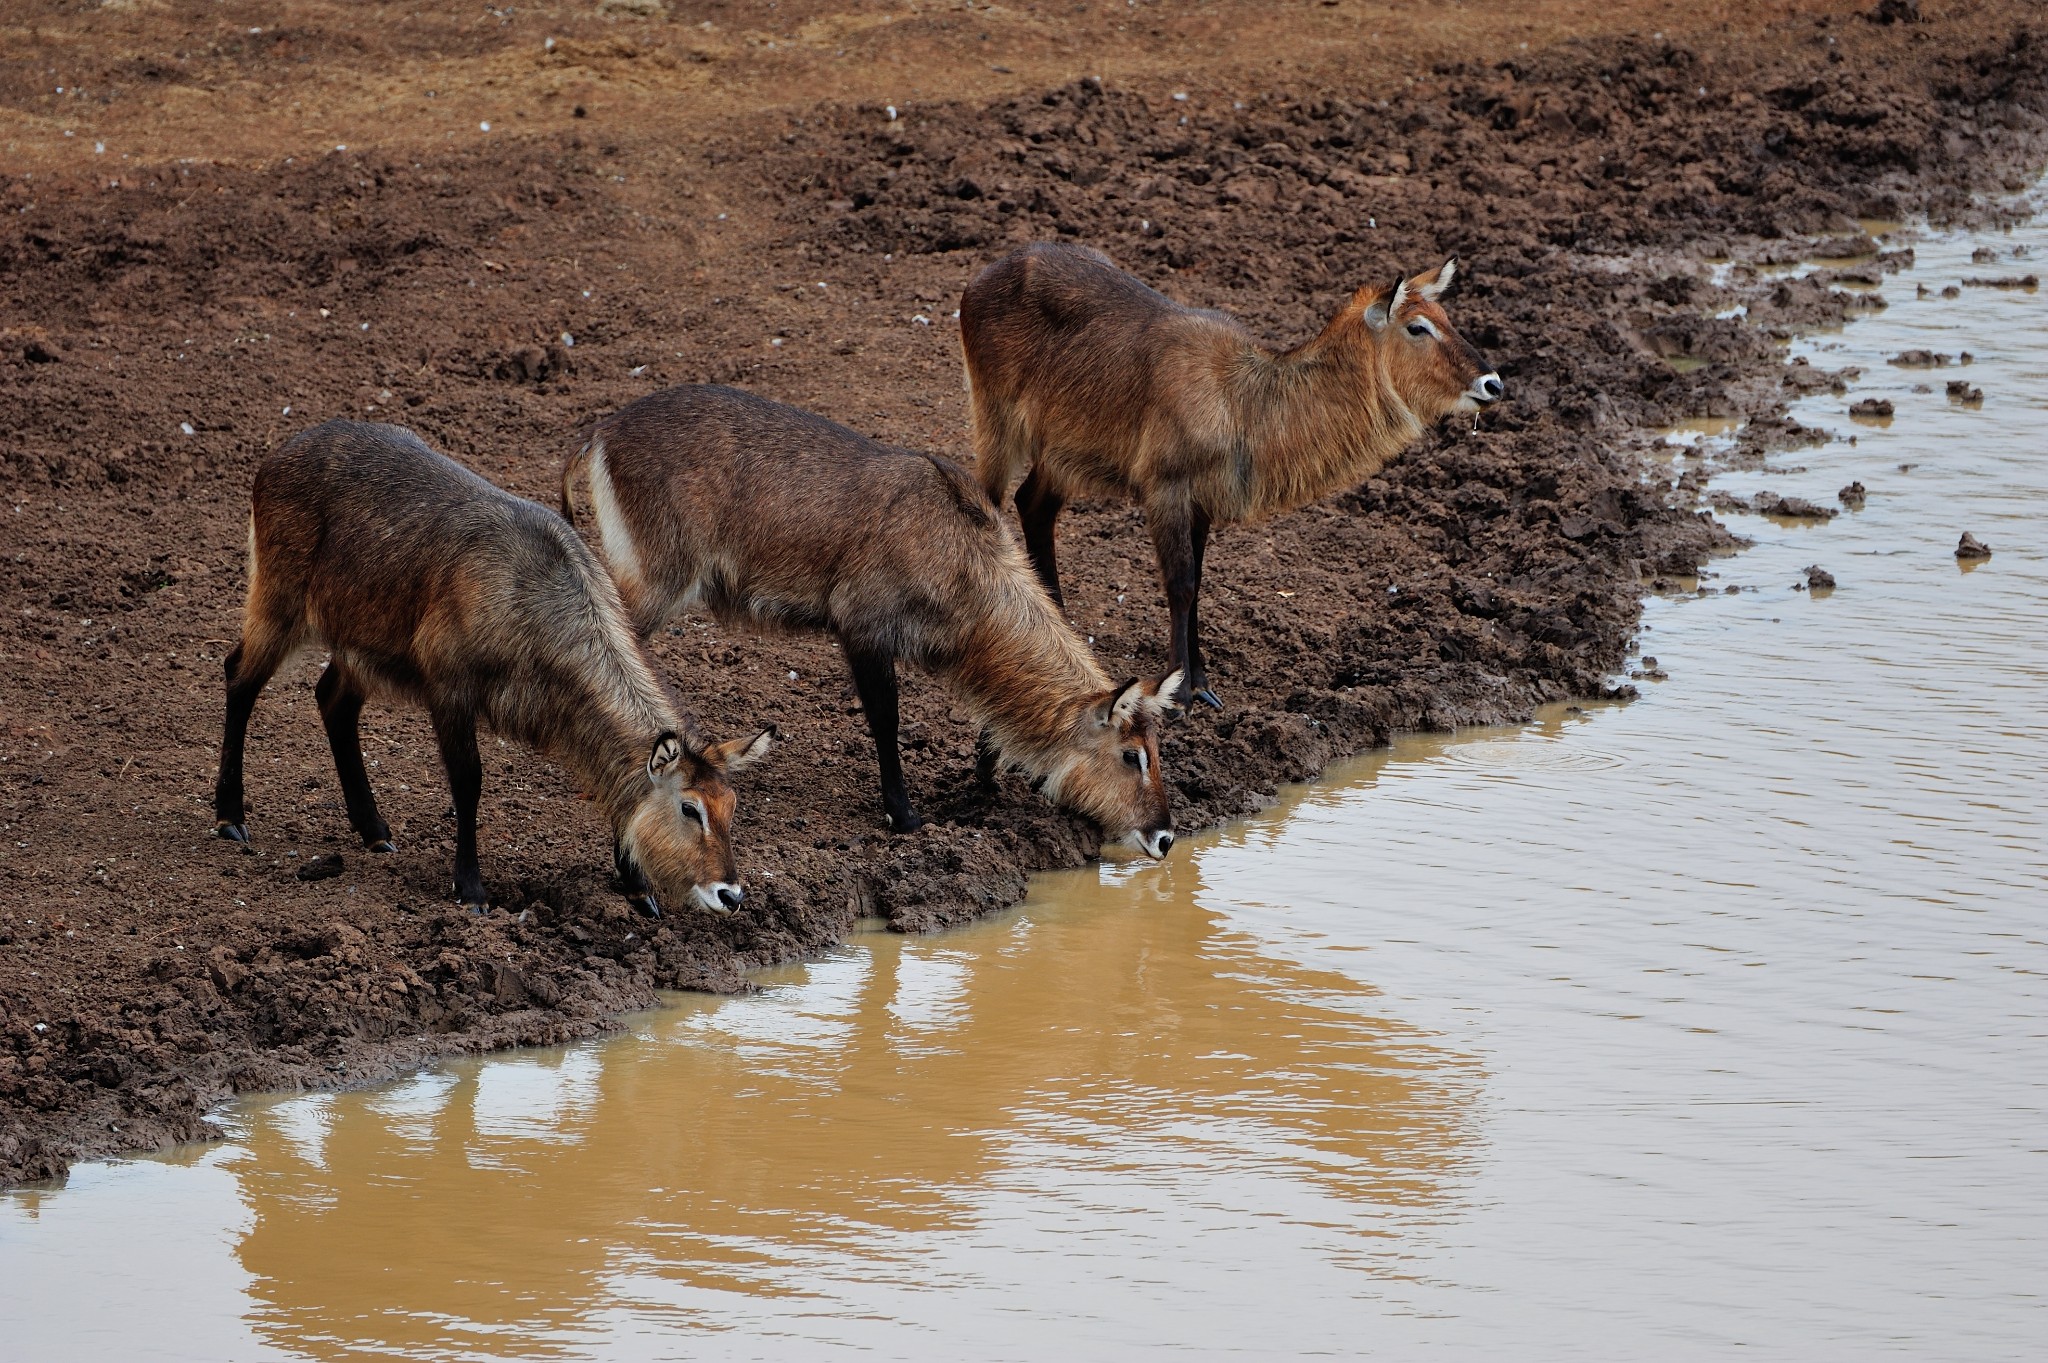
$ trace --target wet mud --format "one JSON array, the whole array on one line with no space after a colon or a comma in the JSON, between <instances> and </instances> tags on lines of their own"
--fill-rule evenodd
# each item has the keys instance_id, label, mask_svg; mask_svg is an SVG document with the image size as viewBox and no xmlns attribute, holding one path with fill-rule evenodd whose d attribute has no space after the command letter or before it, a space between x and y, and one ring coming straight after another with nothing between
<instances>
[{"instance_id":1,"label":"wet mud","mask_svg":"<svg viewBox=\"0 0 2048 1363\"><path fill-rule=\"evenodd\" d=\"M491 917L464 916L447 899L453 820L423 716L372 710L364 745L401 853L372 857L350 841L304 665L274 681L251 731L249 850L209 838L222 657L235 636L250 471L285 435L335 414L400 421L508 488L546 501L580 426L665 382L734 381L890 439L968 459L953 309L971 271L1016 241L1083 240L1186 301L1227 308L1281 343L1305 338L1353 287L1458 254L1465 271L1447 306L1508 382L1510 401L1472 425L1439 430L1359 490L1213 540L1202 609L1222 712L1179 723L1162 747L1184 830L1262 808L1278 787L1406 730L1520 720L1541 702L1605 693L1626 656L1645 588L1733 545L1690 487L1643 462L1644 432L1685 419L1747 414L1749 447L1811 438L1771 414L1814 383L1779 362L1773 339L1880 304L1885 265L1858 220L1958 216L2032 164L2048 104L2048 51L2026 33L2023 4L1742 23L1688 45L1640 36L1549 46L1504 63L1441 64L1371 90L1268 78L1199 94L1084 80L988 103L808 106L733 119L683 148L656 128L575 127L474 146L10 173L0 187L0 1182L55 1178L75 1159L206 1135L205 1107L237 1090L364 1084L440 1054L587 1036L662 988L742 990L746 969L823 950L863 917L925 931L1015 903L1030 873L1094 856L1095 836L1012 779L990 800L973 783L973 733L933 683L905 686L906 774L931 826L901 839L883 832L872 750L838 656L819 638L749 636L690 619L657 641L685 705L719 736L772 721L784 742L741 786L742 912L635 918L611 886L605 831L561 772L509 746L488 749L482 825ZM1116 675L1162 671L1164 605L1138 518L1128 507L1092 506L1062 521L1069 611ZM1778 262L1836 260L1842 279L1773 276Z\"/></svg>"}]
</instances>

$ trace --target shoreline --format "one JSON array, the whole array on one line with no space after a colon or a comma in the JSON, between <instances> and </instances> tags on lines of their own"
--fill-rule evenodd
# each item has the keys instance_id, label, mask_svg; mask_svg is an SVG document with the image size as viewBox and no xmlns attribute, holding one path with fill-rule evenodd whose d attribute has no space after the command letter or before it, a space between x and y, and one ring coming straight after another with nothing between
<instances>
[{"instance_id":1,"label":"shoreline","mask_svg":"<svg viewBox=\"0 0 2048 1363\"><path fill-rule=\"evenodd\" d=\"M1477 264L1446 305L1510 379L1509 404L1473 431L1436 431L1364 487L1272 522L1219 533L1204 614L1227 711L1176 725L1163 754L1184 831L1218 825L1398 732L1516 721L1540 703L1596 693L1627 657L1644 593L1733 545L1682 477L1659 484L1641 456L1655 431L1687 417L1744 416L1751 448L1801 438L1781 420L1789 373L1766 332L1838 319L1848 302L1831 281L1712 283L1702 247L1763 258L1842 239L1847 216L1954 215L2040 155L2048 60L1982 17L1929 46L1874 27L1842 34L1912 68L1849 73L1817 51L1774 51L1716 82L1773 71L1798 105L1668 108L1677 73L1702 81L1700 60L1643 42L1537 52L1512 80L1476 67L1375 107L1310 89L1201 103L1077 83L984 106L907 110L892 126L854 106L707 145L751 197L744 247L674 263L670 313L628 296L586 318L576 347L460 327L480 258L535 286L497 305L508 319L588 275L549 266L549 251L582 233L532 212L519 250L447 227L412 252L365 250L413 225L395 203L433 175L469 177L483 219L504 184L547 190L524 158L415 167L372 156L293 169L200 169L222 200L183 217L198 242L245 230L256 190L312 206L367 175L396 186L338 256L333 246L279 295L359 317L379 338L418 301L447 338L440 355L360 358L340 326L307 330L291 356L403 378L360 392L343 378L304 404L305 423L375 402L498 482L542 500L576 417L608 410L653 382L735 381L906 444L965 453L949 296L1016 233L1084 239L1187 301L1229 308L1259 334L1297 338L1372 264L1454 246ZM971 735L929 683L906 684L906 769L934 828L908 839L878 833L872 755L828 646L813 638L746 638L690 622L662 639L658 657L714 729L773 719L792 741L739 791L750 910L732 919L633 920L605 884L595 826L551 767L500 749L486 777L485 870L498 912L472 921L435 896L446 862L437 775L418 715L366 722L406 852L378 863L349 847L307 688L280 676L251 740L256 851L201 845L189 801L210 774L217 664L205 649L239 602L238 497L283 418L244 371L255 346L224 339L200 386L227 411L184 444L124 434L140 406L164 430L194 401L180 354L133 404L66 422L52 416L106 390L92 356L179 305L75 249L158 251L158 276L208 270L214 299L242 299L232 265L184 264L160 224L189 200L139 189L113 209L127 240L62 215L107 206L59 199L3 243L6 297L22 302L31 234L69 231L35 337L10 329L0 369L20 403L0 445L10 502L65 504L138 529L97 556L51 534L27 543L2 594L22 626L0 640L11 716L0 780L10 850L0 871L0 1185L59 1177L73 1160L207 1136L210 1104L246 1090L362 1087L451 1054L591 1036L666 988L745 990L744 971L824 951L863 917L923 931L1008 908L1033 872L1081 863L1092 834L1010 780L993 808L972 794ZM1071 609L1114 674L1153 666L1165 635L1147 544L1128 508L1082 507L1064 523ZM1658 192L1654 164L1560 188L1556 165L1640 156L1684 130L1723 148L1737 182L1749 125L1796 122L1821 102L1803 181L1737 191L1694 185L1679 217L1631 219L1631 203ZM1921 158L1915 181L1873 174L1852 203L1836 158L1868 130L1848 114L1917 80L1890 141ZM1936 84L1973 71L1996 96L1977 116L2004 124L1968 155L1950 152ZM109 809L102 787L133 777L102 755L164 705L167 684L181 696L172 732L127 748L161 803ZM554 144L563 196L626 241L628 210L600 196L601 149ZM1406 165L1361 171L1382 125L1406 138ZM298 882L296 866L333 849L348 863L336 881ZM84 711L64 706L79 673L115 674ZM1550 189L1506 175L1555 145ZM252 334L248 302L216 319L223 333ZM142 319L94 320L102 290ZM1309 279L1245 261L1314 260ZM71 726L89 771L62 764ZM115 612L126 640L91 628ZM274 300L259 324L287 332Z\"/></svg>"}]
</instances>

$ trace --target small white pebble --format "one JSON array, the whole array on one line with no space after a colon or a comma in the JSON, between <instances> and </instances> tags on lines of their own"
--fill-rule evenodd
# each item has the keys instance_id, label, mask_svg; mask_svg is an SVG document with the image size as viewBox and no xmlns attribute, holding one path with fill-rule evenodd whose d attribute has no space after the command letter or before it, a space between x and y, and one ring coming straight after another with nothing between
<instances>
[{"instance_id":1,"label":"small white pebble","mask_svg":"<svg viewBox=\"0 0 2048 1363\"><path fill-rule=\"evenodd\" d=\"M180 422L180 431L187 436L195 435L195 429L190 422Z\"/></svg>"},{"instance_id":2,"label":"small white pebble","mask_svg":"<svg viewBox=\"0 0 2048 1363\"><path fill-rule=\"evenodd\" d=\"M778 337L774 337L769 339L769 344L774 347L781 347L784 343L784 338Z\"/></svg>"},{"instance_id":3,"label":"small white pebble","mask_svg":"<svg viewBox=\"0 0 2048 1363\"><path fill-rule=\"evenodd\" d=\"M282 409L282 416L289 416L291 412L291 407L288 405Z\"/></svg>"},{"instance_id":4,"label":"small white pebble","mask_svg":"<svg viewBox=\"0 0 2048 1363\"><path fill-rule=\"evenodd\" d=\"M915 324L926 326L931 326L931 319L923 314L917 314L912 319Z\"/></svg>"},{"instance_id":5,"label":"small white pebble","mask_svg":"<svg viewBox=\"0 0 2048 1363\"><path fill-rule=\"evenodd\" d=\"M340 152L344 152L349 149L346 144L336 144L335 151Z\"/></svg>"},{"instance_id":6,"label":"small white pebble","mask_svg":"<svg viewBox=\"0 0 2048 1363\"><path fill-rule=\"evenodd\" d=\"M722 212L717 215L717 220L724 221L728 219L728 214Z\"/></svg>"},{"instance_id":7,"label":"small white pebble","mask_svg":"<svg viewBox=\"0 0 2048 1363\"><path fill-rule=\"evenodd\" d=\"M1175 92L1171 98L1176 102L1187 102L1190 96L1185 92Z\"/></svg>"},{"instance_id":8,"label":"small white pebble","mask_svg":"<svg viewBox=\"0 0 2048 1363\"><path fill-rule=\"evenodd\" d=\"M648 365L643 364L629 369L629 375L636 377L643 375L646 372Z\"/></svg>"},{"instance_id":9,"label":"small white pebble","mask_svg":"<svg viewBox=\"0 0 2048 1363\"><path fill-rule=\"evenodd\" d=\"M566 347L572 347L576 344L575 339L572 334L565 331L561 333L559 338L562 344Z\"/></svg>"},{"instance_id":10,"label":"small white pebble","mask_svg":"<svg viewBox=\"0 0 2048 1363\"><path fill-rule=\"evenodd\" d=\"M105 145L103 141L96 141L94 146L95 154L105 154Z\"/></svg>"},{"instance_id":11,"label":"small white pebble","mask_svg":"<svg viewBox=\"0 0 2048 1363\"><path fill-rule=\"evenodd\" d=\"M798 680L798 673L794 670L790 670L787 674L788 680L793 681Z\"/></svg>"},{"instance_id":12,"label":"small white pebble","mask_svg":"<svg viewBox=\"0 0 2048 1363\"><path fill-rule=\"evenodd\" d=\"M556 42L554 38L549 37L544 40L544 50L551 52L556 48Z\"/></svg>"},{"instance_id":13,"label":"small white pebble","mask_svg":"<svg viewBox=\"0 0 2048 1363\"><path fill-rule=\"evenodd\" d=\"M885 106L886 117L890 121L895 121L898 117L898 110L894 105Z\"/></svg>"},{"instance_id":14,"label":"small white pebble","mask_svg":"<svg viewBox=\"0 0 2048 1363\"><path fill-rule=\"evenodd\" d=\"M489 121L482 121L479 125L480 131L487 133L492 130Z\"/></svg>"},{"instance_id":15,"label":"small white pebble","mask_svg":"<svg viewBox=\"0 0 2048 1363\"><path fill-rule=\"evenodd\" d=\"M370 323L365 322L360 325L359 329L363 331L370 329Z\"/></svg>"},{"instance_id":16,"label":"small white pebble","mask_svg":"<svg viewBox=\"0 0 2048 1363\"><path fill-rule=\"evenodd\" d=\"M331 316L331 310L323 307L324 308L319 309L319 315L323 318L327 318Z\"/></svg>"}]
</instances>

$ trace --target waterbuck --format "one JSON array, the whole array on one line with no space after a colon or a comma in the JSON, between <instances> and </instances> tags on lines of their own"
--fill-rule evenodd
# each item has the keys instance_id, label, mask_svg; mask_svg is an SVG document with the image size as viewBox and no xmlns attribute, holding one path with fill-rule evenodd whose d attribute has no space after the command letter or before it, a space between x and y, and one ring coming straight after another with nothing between
<instances>
[{"instance_id":1,"label":"waterbuck","mask_svg":"<svg viewBox=\"0 0 2048 1363\"><path fill-rule=\"evenodd\" d=\"M1127 837L1148 854L1162 856L1173 841L1169 796L1159 765L1155 725L1179 681L1111 683L1043 589L1005 526L964 469L936 456L891 448L814 414L727 387L682 385L639 399L601 422L563 471L563 513L573 519L575 481L587 465L598 536L634 626L644 638L691 603L719 617L769 627L828 630L841 644L877 750L885 811L898 833L922 825L905 789L898 748L898 659L948 679L984 727L982 774L987 780L999 760L1023 769L1056 802L1094 819L1108 839Z\"/></svg>"},{"instance_id":2,"label":"waterbuck","mask_svg":"<svg viewBox=\"0 0 2048 1363\"><path fill-rule=\"evenodd\" d=\"M1437 301L1455 274L1455 261L1389 287L1360 289L1314 339L1281 353L1260 345L1232 318L1169 300L1088 248L1037 243L982 269L963 292L960 322L979 479L996 505L1027 467L1015 497L1029 557L1056 602L1061 600L1054 547L1054 523L1067 500L1084 495L1127 496L1143 506L1170 604L1170 657L1192 695L1220 709L1203 667L1196 604L1209 528L1291 510L1371 476L1437 420L1453 412L1474 412L1503 396L1501 379L1453 328Z\"/></svg>"},{"instance_id":3,"label":"waterbuck","mask_svg":"<svg viewBox=\"0 0 2048 1363\"><path fill-rule=\"evenodd\" d=\"M315 690L353 829L373 853L396 850L369 785L359 742L358 717L369 695L409 699L429 710L457 814L455 894L479 913L488 909L475 843L482 772L476 738L478 720L555 758L579 778L612 825L617 872L635 905L658 917L661 894L690 893L705 909L728 911L743 899L729 839L734 797L726 776L766 752L770 736L705 744L677 710L627 623L611 579L573 530L546 508L504 492L397 426L336 420L299 434L261 464L255 478L250 526L249 580L240 643L225 660L226 718L215 804L218 835L247 843L243 777L245 734L256 699L271 676L302 648L324 646L332 654Z\"/></svg>"}]
</instances>

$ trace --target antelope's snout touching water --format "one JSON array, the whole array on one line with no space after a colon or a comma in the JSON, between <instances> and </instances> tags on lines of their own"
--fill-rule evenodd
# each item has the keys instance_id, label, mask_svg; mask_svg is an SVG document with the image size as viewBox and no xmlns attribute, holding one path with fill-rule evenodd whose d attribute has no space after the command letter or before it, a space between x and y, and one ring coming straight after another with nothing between
<instances>
[{"instance_id":1,"label":"antelope's snout touching water","mask_svg":"<svg viewBox=\"0 0 2048 1363\"><path fill-rule=\"evenodd\" d=\"M1438 300L1455 275L1455 262L1385 287L1360 289L1316 337L1285 353L1264 348L1228 316L1175 303L1082 246L1033 245L989 265L963 294L960 317L979 479L997 506L1021 473L1015 499L1031 561L1056 601L1061 600L1054 546L1054 525L1066 501L1082 495L1125 496L1142 504L1162 573L1171 621L1171 656L1192 695L1220 709L1203 668L1197 600L1210 527L1288 511L1370 477L1433 423L1455 412L1475 412L1504 396L1501 378L1454 329Z\"/></svg>"},{"instance_id":2,"label":"antelope's snout touching water","mask_svg":"<svg viewBox=\"0 0 2048 1363\"><path fill-rule=\"evenodd\" d=\"M475 733L478 720L559 760L579 778L613 826L615 865L630 898L646 912L660 914L659 894L693 896L705 909L728 910L744 896L729 839L735 798L727 776L767 751L770 735L706 744L675 707L624 617L613 583L573 529L545 508L508 494L394 426L334 420L295 437L258 468L253 492L248 590L240 643L226 659L227 717L214 807L220 836L247 842L243 774L245 737L255 701L274 672L304 647L326 647L332 656L315 690L353 828L373 852L395 850L368 781L357 732L360 710L371 695L423 704L431 717L457 814L455 890L462 903L481 912L487 903L475 845L482 772Z\"/></svg>"},{"instance_id":3,"label":"antelope's snout touching water","mask_svg":"<svg viewBox=\"0 0 2048 1363\"><path fill-rule=\"evenodd\" d=\"M643 638L692 603L727 621L831 632L843 648L878 752L883 800L891 826L901 833L921 825L904 785L899 754L896 662L907 661L949 680L985 728L983 775L1000 759L1025 770L1052 800L1094 819L1108 839L1126 838L1156 857L1173 842L1170 801L1158 757L1157 724L1180 679L1112 684L1045 592L1001 520L964 469L934 456L890 448L824 418L730 388L684 385L642 398L602 421L563 473L563 513L574 517L573 486L586 465L599 538L635 628Z\"/></svg>"}]
</instances>

